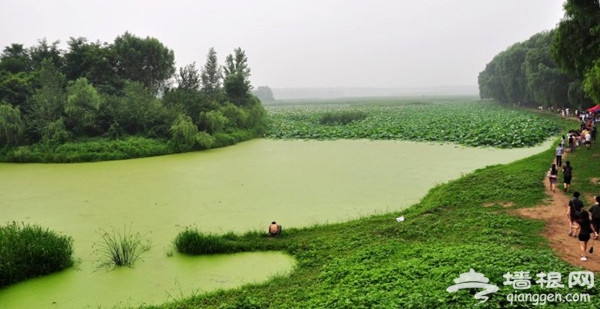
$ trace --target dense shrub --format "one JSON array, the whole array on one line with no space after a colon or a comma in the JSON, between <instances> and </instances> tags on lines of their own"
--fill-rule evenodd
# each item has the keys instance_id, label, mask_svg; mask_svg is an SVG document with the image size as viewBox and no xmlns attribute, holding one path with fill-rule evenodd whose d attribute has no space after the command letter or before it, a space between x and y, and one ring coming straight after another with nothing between
<instances>
[{"instance_id":1,"label":"dense shrub","mask_svg":"<svg viewBox=\"0 0 600 309\"><path fill-rule=\"evenodd\" d=\"M72 254L73 251L71 238L37 226L27 225L22 225L13 223L6 226L0 227L0 287L1 287L31 278L40 276L59 271L73 265Z\"/></svg>"},{"instance_id":2,"label":"dense shrub","mask_svg":"<svg viewBox=\"0 0 600 309\"><path fill-rule=\"evenodd\" d=\"M205 132L199 132L196 136L196 143L201 150L213 148L213 147L215 143L215 138L209 134Z\"/></svg>"}]
</instances>

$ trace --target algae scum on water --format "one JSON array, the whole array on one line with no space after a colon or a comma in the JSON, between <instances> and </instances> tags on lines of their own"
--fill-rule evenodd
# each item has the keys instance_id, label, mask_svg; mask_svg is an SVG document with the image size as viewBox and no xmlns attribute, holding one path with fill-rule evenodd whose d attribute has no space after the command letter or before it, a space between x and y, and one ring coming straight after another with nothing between
<instances>
[{"instance_id":1,"label":"algae scum on water","mask_svg":"<svg viewBox=\"0 0 600 309\"><path fill-rule=\"evenodd\" d=\"M173 241L178 233L188 227L211 233L240 232L251 230L264 230L273 219L287 227L302 227L317 223L340 222L375 213L400 210L417 202L433 186L485 166L509 162L532 155L548 148L548 144L533 148L498 150L409 142L356 140L314 141L257 139L230 147L202 152L132 160L76 164L0 164L3 176L0 180L0 216L6 220L40 225L73 237L75 267L56 274L23 282L0 290L0 303L9 308L89 308L157 304L217 289L237 287L246 283L263 281L275 275L289 273L295 262L284 253L266 252L194 257L182 256L174 252ZM93 246L102 240L102 231L124 227L151 240L152 248L142 255L133 268L118 268L114 270L98 270L99 258Z\"/></svg>"}]
</instances>

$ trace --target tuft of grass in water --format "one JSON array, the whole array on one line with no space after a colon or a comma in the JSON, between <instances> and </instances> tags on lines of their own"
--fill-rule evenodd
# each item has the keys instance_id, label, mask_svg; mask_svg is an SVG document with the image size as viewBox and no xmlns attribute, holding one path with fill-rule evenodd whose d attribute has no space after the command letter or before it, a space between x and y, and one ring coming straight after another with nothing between
<instances>
[{"instance_id":1,"label":"tuft of grass in water","mask_svg":"<svg viewBox=\"0 0 600 309\"><path fill-rule=\"evenodd\" d=\"M68 237L35 225L26 225L13 222L5 226L0 226L0 288L11 284L62 270L73 265L72 252L72 239Z\"/></svg>"},{"instance_id":2,"label":"tuft of grass in water","mask_svg":"<svg viewBox=\"0 0 600 309\"><path fill-rule=\"evenodd\" d=\"M139 233L131 233L131 230L124 228L122 232L113 229L111 233L104 231L101 232L102 240L94 245L98 247L95 251L101 258L98 268L112 268L125 266L132 267L139 260L141 255L151 249L151 244L149 240L144 239L143 235Z\"/></svg>"}]
</instances>

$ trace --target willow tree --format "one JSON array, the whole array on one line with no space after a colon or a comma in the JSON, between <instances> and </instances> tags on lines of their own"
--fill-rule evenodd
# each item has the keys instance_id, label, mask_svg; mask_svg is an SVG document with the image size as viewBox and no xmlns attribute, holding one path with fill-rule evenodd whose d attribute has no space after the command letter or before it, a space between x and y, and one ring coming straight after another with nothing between
<instances>
[{"instance_id":1,"label":"willow tree","mask_svg":"<svg viewBox=\"0 0 600 309\"><path fill-rule=\"evenodd\" d=\"M0 145L6 145L13 146L19 144L23 136L24 130L24 125L22 120L20 111L18 107L14 107L8 104L0 104Z\"/></svg>"},{"instance_id":2,"label":"willow tree","mask_svg":"<svg viewBox=\"0 0 600 309\"><path fill-rule=\"evenodd\" d=\"M554 59L564 71L582 80L587 70L591 68L596 60L600 58L600 5L599 0L567 0L564 5L565 15L558 25L552 47L552 51Z\"/></svg>"},{"instance_id":3,"label":"willow tree","mask_svg":"<svg viewBox=\"0 0 600 309\"><path fill-rule=\"evenodd\" d=\"M600 52L600 0L567 0L564 5L565 15L558 25L552 47L553 57L564 71L581 81L570 85L569 96L575 98L589 106L589 102L581 97L582 91L576 87L583 87L583 92L590 98L600 103L600 85L599 68Z\"/></svg>"}]
</instances>

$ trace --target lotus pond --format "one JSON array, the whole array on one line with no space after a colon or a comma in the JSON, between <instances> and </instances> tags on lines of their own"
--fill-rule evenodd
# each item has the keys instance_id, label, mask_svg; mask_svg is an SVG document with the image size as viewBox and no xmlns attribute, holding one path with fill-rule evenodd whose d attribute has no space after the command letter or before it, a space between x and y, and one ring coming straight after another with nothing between
<instances>
[{"instance_id":1,"label":"lotus pond","mask_svg":"<svg viewBox=\"0 0 600 309\"><path fill-rule=\"evenodd\" d=\"M540 143L559 130L554 122L529 112L505 108L493 103L472 99L457 99L440 98L436 99L396 99L370 101L366 104L359 100L331 100L329 104L293 103L272 105L267 108L271 124L267 137L281 139L342 139L405 140L435 142L448 142L475 147L486 146L501 148L510 148L529 147ZM343 118L345 114L364 115L342 125L332 125L325 120L333 117Z\"/></svg>"}]
</instances>

